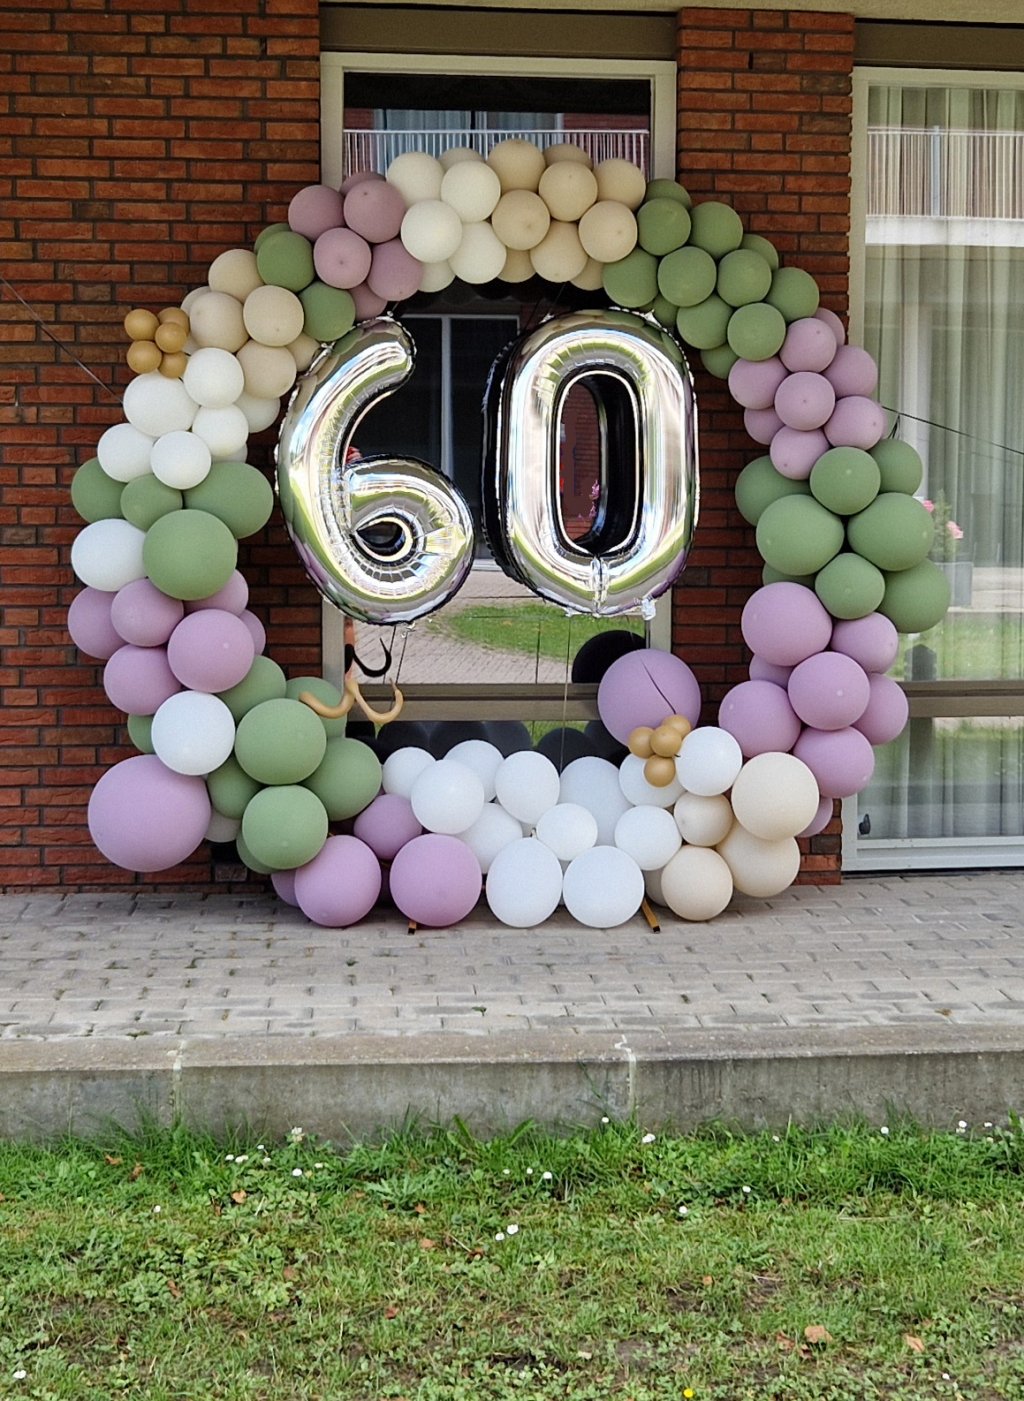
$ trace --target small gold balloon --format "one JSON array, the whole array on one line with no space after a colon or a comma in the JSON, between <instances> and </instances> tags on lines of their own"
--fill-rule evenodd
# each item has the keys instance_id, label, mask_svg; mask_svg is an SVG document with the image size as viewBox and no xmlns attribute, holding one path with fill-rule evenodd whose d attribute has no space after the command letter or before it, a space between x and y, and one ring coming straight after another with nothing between
<instances>
[{"instance_id":1,"label":"small gold balloon","mask_svg":"<svg viewBox=\"0 0 1024 1401\"><path fill-rule=\"evenodd\" d=\"M168 378L180 378L184 372L188 362L188 356L182 352L164 354L158 367L160 373Z\"/></svg>"},{"instance_id":2,"label":"small gold balloon","mask_svg":"<svg viewBox=\"0 0 1024 1401\"><path fill-rule=\"evenodd\" d=\"M143 374L151 372L159 367L162 357L161 351L152 340L134 340L127 353L127 364L134 373Z\"/></svg>"},{"instance_id":3,"label":"small gold balloon","mask_svg":"<svg viewBox=\"0 0 1024 1401\"><path fill-rule=\"evenodd\" d=\"M632 755L646 759L652 755L651 740L653 732L651 727L643 726L634 729L628 737L627 746Z\"/></svg>"},{"instance_id":4,"label":"small gold balloon","mask_svg":"<svg viewBox=\"0 0 1024 1401\"><path fill-rule=\"evenodd\" d=\"M132 341L147 340L153 340L159 324L157 317L150 311L144 308L135 308L126 315L123 323L125 331Z\"/></svg>"},{"instance_id":5,"label":"small gold balloon","mask_svg":"<svg viewBox=\"0 0 1024 1401\"><path fill-rule=\"evenodd\" d=\"M651 749L655 755L674 758L678 753L681 742L681 737L677 729L671 726L664 724L655 729L650 740Z\"/></svg>"},{"instance_id":6,"label":"small gold balloon","mask_svg":"<svg viewBox=\"0 0 1024 1401\"><path fill-rule=\"evenodd\" d=\"M172 354L182 351L188 337L188 332L185 327L173 322L169 322L158 326L154 338L156 344L162 351Z\"/></svg>"},{"instance_id":7,"label":"small gold balloon","mask_svg":"<svg viewBox=\"0 0 1024 1401\"><path fill-rule=\"evenodd\" d=\"M673 759L665 756L654 755L646 760L643 771L646 781L654 787L667 787L676 777L676 767Z\"/></svg>"},{"instance_id":8,"label":"small gold balloon","mask_svg":"<svg viewBox=\"0 0 1024 1401\"><path fill-rule=\"evenodd\" d=\"M189 327L189 320L188 315L185 311L178 307L169 307L161 310L157 315L158 320L161 325L171 323L183 326L187 331Z\"/></svg>"},{"instance_id":9,"label":"small gold balloon","mask_svg":"<svg viewBox=\"0 0 1024 1401\"><path fill-rule=\"evenodd\" d=\"M670 727L676 730L680 737L684 738L691 732L692 728L691 722L684 716L678 714L674 714L666 718L662 723L663 727Z\"/></svg>"}]
</instances>

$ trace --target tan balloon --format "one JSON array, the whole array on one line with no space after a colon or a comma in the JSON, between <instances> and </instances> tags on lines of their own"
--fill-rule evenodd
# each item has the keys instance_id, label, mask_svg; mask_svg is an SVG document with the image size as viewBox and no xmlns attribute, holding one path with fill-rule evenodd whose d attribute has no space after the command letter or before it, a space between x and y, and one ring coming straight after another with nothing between
<instances>
[{"instance_id":1,"label":"tan balloon","mask_svg":"<svg viewBox=\"0 0 1024 1401\"><path fill-rule=\"evenodd\" d=\"M135 341L129 347L126 358L129 368L140 374L149 373L158 368L162 359L162 352L152 340L144 339Z\"/></svg>"},{"instance_id":2,"label":"tan balloon","mask_svg":"<svg viewBox=\"0 0 1024 1401\"><path fill-rule=\"evenodd\" d=\"M299 372L308 369L314 358L321 349L321 343L302 332L286 347L294 358Z\"/></svg>"},{"instance_id":3,"label":"tan balloon","mask_svg":"<svg viewBox=\"0 0 1024 1401\"><path fill-rule=\"evenodd\" d=\"M596 177L588 167L573 161L561 161L549 166L540 179L538 192L547 205L553 218L564 221L578 221L582 216L598 199L598 187Z\"/></svg>"},{"instance_id":4,"label":"tan balloon","mask_svg":"<svg viewBox=\"0 0 1024 1401\"><path fill-rule=\"evenodd\" d=\"M678 777L674 759L654 754L645 761L643 771L644 777L648 783L655 787L667 787Z\"/></svg>"},{"instance_id":5,"label":"tan balloon","mask_svg":"<svg viewBox=\"0 0 1024 1401\"><path fill-rule=\"evenodd\" d=\"M639 726L629 734L627 744L628 749L634 756L645 759L650 758L653 752L651 745L653 729L647 726Z\"/></svg>"},{"instance_id":6,"label":"tan balloon","mask_svg":"<svg viewBox=\"0 0 1024 1401\"><path fill-rule=\"evenodd\" d=\"M514 190L536 191L545 167L545 159L541 150L531 142L520 139L511 139L499 143L493 147L486 161L498 174L503 192Z\"/></svg>"},{"instance_id":7,"label":"tan balloon","mask_svg":"<svg viewBox=\"0 0 1024 1401\"><path fill-rule=\"evenodd\" d=\"M173 322L166 322L158 326L154 338L155 344L162 351L172 354L182 351L188 338L188 329L180 324Z\"/></svg>"},{"instance_id":8,"label":"tan balloon","mask_svg":"<svg viewBox=\"0 0 1024 1401\"><path fill-rule=\"evenodd\" d=\"M621 202L604 200L594 204L582 217L579 224L579 234L582 245L590 257L604 263L617 261L627 255L636 244L638 233L636 220L631 210Z\"/></svg>"},{"instance_id":9,"label":"tan balloon","mask_svg":"<svg viewBox=\"0 0 1024 1401\"><path fill-rule=\"evenodd\" d=\"M553 283L566 283L581 272L587 261L587 255L580 242L575 223L553 221L541 242L531 250L529 256L538 275Z\"/></svg>"},{"instance_id":10,"label":"tan balloon","mask_svg":"<svg viewBox=\"0 0 1024 1401\"><path fill-rule=\"evenodd\" d=\"M161 325L171 323L182 325L188 332L189 326L189 318L186 310L182 307L168 307L162 309L158 314L158 320Z\"/></svg>"},{"instance_id":11,"label":"tan balloon","mask_svg":"<svg viewBox=\"0 0 1024 1401\"><path fill-rule=\"evenodd\" d=\"M123 323L125 332L133 341L146 340L152 340L159 325L158 316L144 308L134 308L126 315Z\"/></svg>"},{"instance_id":12,"label":"tan balloon","mask_svg":"<svg viewBox=\"0 0 1024 1401\"><path fill-rule=\"evenodd\" d=\"M297 371L296 362L286 347L271 347L250 339L236 354L243 369L245 392L260 399L278 398L289 391L295 380Z\"/></svg>"},{"instance_id":13,"label":"tan balloon","mask_svg":"<svg viewBox=\"0 0 1024 1401\"><path fill-rule=\"evenodd\" d=\"M546 205L539 195L524 189L514 189L501 197L491 217L491 225L495 233L505 247L511 249L528 250L538 246L550 228L551 217Z\"/></svg>"},{"instance_id":14,"label":"tan balloon","mask_svg":"<svg viewBox=\"0 0 1024 1401\"><path fill-rule=\"evenodd\" d=\"M573 162L591 168L593 163L589 154L580 146L570 143L555 143L545 149L544 156L547 165L563 162Z\"/></svg>"},{"instance_id":15,"label":"tan balloon","mask_svg":"<svg viewBox=\"0 0 1024 1401\"><path fill-rule=\"evenodd\" d=\"M165 378L172 379L180 379L184 373L188 363L188 356L183 352L163 354L158 369Z\"/></svg>"},{"instance_id":16,"label":"tan balloon","mask_svg":"<svg viewBox=\"0 0 1024 1401\"><path fill-rule=\"evenodd\" d=\"M525 282L535 275L535 271L529 251L523 250L508 249L505 264L499 275L500 280L513 284Z\"/></svg>"},{"instance_id":17,"label":"tan balloon","mask_svg":"<svg viewBox=\"0 0 1024 1401\"><path fill-rule=\"evenodd\" d=\"M674 758L678 753L683 738L675 728L668 725L663 724L653 731L651 738L651 748L655 755Z\"/></svg>"},{"instance_id":18,"label":"tan balloon","mask_svg":"<svg viewBox=\"0 0 1024 1401\"><path fill-rule=\"evenodd\" d=\"M612 158L601 162L595 168L599 199L617 201L624 204L631 210L636 210L645 199L647 182L644 173L634 164L621 158Z\"/></svg>"}]
</instances>

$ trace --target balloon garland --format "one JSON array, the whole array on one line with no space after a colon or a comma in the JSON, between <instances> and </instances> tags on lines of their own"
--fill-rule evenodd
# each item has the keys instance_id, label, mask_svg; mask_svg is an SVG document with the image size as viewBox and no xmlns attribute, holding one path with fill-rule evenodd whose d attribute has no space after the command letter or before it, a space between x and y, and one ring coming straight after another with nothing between
<instances>
[{"instance_id":1,"label":"balloon garland","mask_svg":"<svg viewBox=\"0 0 1024 1401\"><path fill-rule=\"evenodd\" d=\"M174 867L204 840L236 842L241 859L316 922L340 926L363 919L380 895L386 862L392 899L408 918L441 927L466 917L485 887L492 913L510 925L542 923L562 900L580 922L603 928L633 916L646 892L685 919L712 919L737 891L767 897L790 885L800 865L796 838L823 830L835 799L856 793L871 779L874 746L896 738L908 718L903 692L888 676L901 633L931 628L949 607L948 583L928 558L933 520L917 498L923 466L911 447L887 437L871 356L850 345L807 272L781 265L775 248L716 200L693 205L681 184L653 179L622 159L592 164L579 148L506 140L484 160L468 149L400 155L385 176L358 171L337 190L316 184L297 192L285 222L213 260L207 284L157 316L138 308L126 317L132 379L123 396L124 420L108 429L72 481L72 503L86 523L72 546L72 568L84 586L69 608L69 631L81 651L104 661L103 684L140 753L103 774L89 802L89 830L111 862L141 873ZM717 726L699 726L700 688L683 660L653 651L628 652L611 665L598 688L604 726L632 751L621 767L587 756L558 771L546 756L468 740L439 760L420 748L398 748L382 763L370 746L345 736L343 712L357 698L316 677L288 678L270 657L237 563L237 541L265 526L274 504L270 483L244 460L248 434L270 427L297 378L354 329L417 292L437 292L453 281L518 283L534 276L606 295L635 322L662 327L671 354L679 336L730 389L752 438L767 449L740 473L735 496L765 562L763 585L743 608L742 633L753 654L749 678L724 696ZM353 835L331 835L331 825L354 819Z\"/></svg>"}]
</instances>

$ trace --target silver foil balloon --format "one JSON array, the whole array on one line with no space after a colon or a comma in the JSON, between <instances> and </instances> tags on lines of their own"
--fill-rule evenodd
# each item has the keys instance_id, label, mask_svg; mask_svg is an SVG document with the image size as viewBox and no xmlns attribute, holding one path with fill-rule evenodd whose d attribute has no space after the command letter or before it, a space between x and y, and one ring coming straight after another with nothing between
<instances>
[{"instance_id":1,"label":"silver foil balloon","mask_svg":"<svg viewBox=\"0 0 1024 1401\"><path fill-rule=\"evenodd\" d=\"M276 453L277 485L285 522L309 576L325 598L356 619L373 624L407 623L438 608L458 591L474 559L474 529L469 506L456 487L431 466L417 459L379 455L345 463L358 423L380 398L389 395L409 378L414 364L413 343L401 324L385 316L358 325L315 361L294 392L283 421Z\"/></svg>"},{"instance_id":2,"label":"silver foil balloon","mask_svg":"<svg viewBox=\"0 0 1024 1401\"><path fill-rule=\"evenodd\" d=\"M650 614L654 598L666 591L683 567L691 544L698 509L698 465L694 387L678 343L643 316L612 310L574 313L555 317L521 338L494 366L485 403L484 514L488 539L500 564L544 598L573 611L606 617L637 610ZM600 504L592 529L576 542L566 532L559 505L559 441L561 417L569 388L582 382L595 401L601 446Z\"/></svg>"}]
</instances>

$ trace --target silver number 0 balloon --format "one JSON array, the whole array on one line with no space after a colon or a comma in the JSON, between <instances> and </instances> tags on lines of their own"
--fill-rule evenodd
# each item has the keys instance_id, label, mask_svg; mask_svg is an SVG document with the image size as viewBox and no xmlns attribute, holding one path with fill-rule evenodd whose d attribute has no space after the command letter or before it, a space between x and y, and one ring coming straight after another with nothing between
<instances>
[{"instance_id":1,"label":"silver number 0 balloon","mask_svg":"<svg viewBox=\"0 0 1024 1401\"><path fill-rule=\"evenodd\" d=\"M357 620L375 624L409 622L438 608L457 592L473 562L474 536L470 507L456 487L431 466L415 458L377 456L345 463L358 423L379 399L393 392L412 373L414 354L410 337L396 321L383 317L358 325L318 359L296 389L283 421L277 448L277 485L285 522L309 576L323 596Z\"/></svg>"},{"instance_id":2,"label":"silver number 0 balloon","mask_svg":"<svg viewBox=\"0 0 1024 1401\"><path fill-rule=\"evenodd\" d=\"M645 318L619 310L558 316L521 338L496 364L487 389L484 498L485 523L492 548L502 566L547 599L572 611L607 617L639 608L649 615L653 599L668 589L686 562L699 507L695 401L691 379L678 344ZM593 531L576 542L567 535L559 507L559 427L568 389L582 380L595 401L602 447L601 504Z\"/></svg>"}]
</instances>

